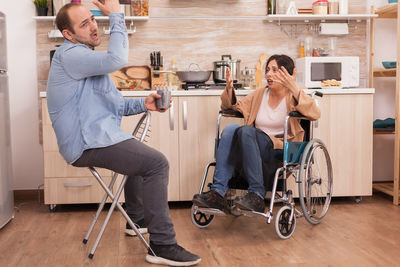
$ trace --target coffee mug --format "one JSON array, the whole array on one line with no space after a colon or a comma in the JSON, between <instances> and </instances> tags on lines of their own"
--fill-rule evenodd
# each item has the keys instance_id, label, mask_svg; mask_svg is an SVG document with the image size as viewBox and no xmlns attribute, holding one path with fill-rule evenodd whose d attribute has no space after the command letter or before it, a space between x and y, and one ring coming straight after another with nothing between
<instances>
[{"instance_id":1,"label":"coffee mug","mask_svg":"<svg viewBox=\"0 0 400 267\"><path fill-rule=\"evenodd\" d=\"M157 90L157 94L161 96L162 97L156 100L157 108L163 110L164 110L168 109L170 105L171 91L165 90Z\"/></svg>"}]
</instances>

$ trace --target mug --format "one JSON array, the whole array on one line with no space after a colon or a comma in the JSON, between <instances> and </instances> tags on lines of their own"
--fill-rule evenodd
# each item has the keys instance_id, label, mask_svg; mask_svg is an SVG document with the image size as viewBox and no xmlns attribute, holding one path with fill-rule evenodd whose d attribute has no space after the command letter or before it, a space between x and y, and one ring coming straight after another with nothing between
<instances>
[{"instance_id":1,"label":"mug","mask_svg":"<svg viewBox=\"0 0 400 267\"><path fill-rule=\"evenodd\" d=\"M161 96L161 98L157 99L156 102L157 108L161 110L165 110L169 108L170 105L171 91L165 90L157 90L157 94Z\"/></svg>"}]
</instances>

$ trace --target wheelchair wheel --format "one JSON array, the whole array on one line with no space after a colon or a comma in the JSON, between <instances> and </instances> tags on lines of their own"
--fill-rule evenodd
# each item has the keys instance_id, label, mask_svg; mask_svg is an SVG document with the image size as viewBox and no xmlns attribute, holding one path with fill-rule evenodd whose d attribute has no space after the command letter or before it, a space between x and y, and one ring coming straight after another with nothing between
<instances>
[{"instance_id":1,"label":"wheelchair wheel","mask_svg":"<svg viewBox=\"0 0 400 267\"><path fill-rule=\"evenodd\" d=\"M290 225L289 221L291 214L291 208L288 206L282 206L277 213L275 221L275 228L276 232L281 239L287 239L291 237L295 229L296 225L296 217L297 216L293 215L292 223Z\"/></svg>"},{"instance_id":2,"label":"wheelchair wheel","mask_svg":"<svg viewBox=\"0 0 400 267\"><path fill-rule=\"evenodd\" d=\"M215 216L210 214L205 214L201 212L197 211L195 214L194 205L192 205L191 212L191 217L193 224L200 228L205 228L209 226L213 220Z\"/></svg>"},{"instance_id":3,"label":"wheelchair wheel","mask_svg":"<svg viewBox=\"0 0 400 267\"><path fill-rule=\"evenodd\" d=\"M299 177L300 182L299 185L299 198L303 213L304 216L309 223L318 225L327 212L329 207L332 195L332 166L329 154L323 142L318 139L312 139L307 145L303 153L301 161Z\"/></svg>"}]
</instances>

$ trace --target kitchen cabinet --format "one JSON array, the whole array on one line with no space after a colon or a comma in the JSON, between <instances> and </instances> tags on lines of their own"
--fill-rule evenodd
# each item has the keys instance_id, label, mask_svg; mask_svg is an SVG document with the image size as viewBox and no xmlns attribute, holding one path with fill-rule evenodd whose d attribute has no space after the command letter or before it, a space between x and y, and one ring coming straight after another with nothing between
<instances>
[{"instance_id":1,"label":"kitchen cabinet","mask_svg":"<svg viewBox=\"0 0 400 267\"><path fill-rule=\"evenodd\" d=\"M387 18L390 19L397 19L397 67L394 69L385 69L381 68L377 69L373 69L374 45L374 19L371 20L370 47L371 54L370 55L370 86L373 87L374 77L396 77L396 87L395 108L396 106L395 115L395 131L388 134L394 134L394 174L393 183L374 183L373 187L375 190L383 192L393 197L393 204L399 205L399 195L400 159L400 136L399 132L400 114L400 63L400 15L400 5L397 3L393 3L384 6L376 10L373 10L373 13L378 15L377 19Z\"/></svg>"},{"instance_id":2,"label":"kitchen cabinet","mask_svg":"<svg viewBox=\"0 0 400 267\"><path fill-rule=\"evenodd\" d=\"M178 96L180 97L173 97L172 109L164 113L152 112L151 117L151 130L148 145L162 152L168 159L170 166L170 178L168 190L169 201L184 201L191 200L194 194L198 192L205 167L213 158L214 148L214 140L216 132L216 119L218 114L220 103L220 96ZM132 117L124 117L122 123L122 130L129 131L135 123L136 118Z\"/></svg>"},{"instance_id":3,"label":"kitchen cabinet","mask_svg":"<svg viewBox=\"0 0 400 267\"><path fill-rule=\"evenodd\" d=\"M168 189L169 201L190 201L199 190L205 167L214 157L214 141L216 133L216 122L220 104L220 90L194 90L192 91L174 91L172 108L164 113L152 112L149 136L146 140L148 145L160 151L167 157L170 167L170 177ZM333 187L333 196L366 196L372 194L372 134L370 130L372 123L373 89L360 89L324 89L324 98L318 99L321 110L321 115L318 128L314 128L314 136L323 140L328 148L332 161L334 178ZM46 101L44 97L42 101L43 123L43 144L45 171L45 204L92 203L99 202L104 194L87 168L76 168L66 164L59 153L55 137L47 111ZM125 131L131 132L140 116L123 117L121 128ZM224 118L221 123L221 129L229 123L235 122L241 124L242 119ZM122 92L127 97L142 97L150 92ZM101 174L108 181L112 175L111 171L101 170ZM239 90L237 94L239 98L252 91L246 90ZM211 182L213 169L209 173L208 181ZM291 185L296 193L297 185Z\"/></svg>"},{"instance_id":4,"label":"kitchen cabinet","mask_svg":"<svg viewBox=\"0 0 400 267\"><path fill-rule=\"evenodd\" d=\"M372 145L373 137L371 127L373 120L373 94L369 93L345 94L330 94L323 90L324 94L323 98L317 98L321 112L321 116L317 124L314 123L313 133L314 137L323 141L327 148L331 159L333 172L333 197L351 197L355 196L358 202L362 196L368 196L372 195ZM288 179L288 188L292 189L295 197L298 197L298 186L293 179ZM339 89L342 90L353 90L351 89ZM354 92L359 89L353 89Z\"/></svg>"},{"instance_id":5,"label":"kitchen cabinet","mask_svg":"<svg viewBox=\"0 0 400 267\"><path fill-rule=\"evenodd\" d=\"M104 192L100 185L96 182L91 173L87 168L77 168L67 164L58 151L57 140L51 124L50 118L47 109L47 103L46 99L42 99L42 122L43 144L44 166L44 200L45 204L54 205L59 204L82 203L99 203L104 195ZM108 170L99 168L98 170L100 174L106 182L110 182L112 173Z\"/></svg>"}]
</instances>

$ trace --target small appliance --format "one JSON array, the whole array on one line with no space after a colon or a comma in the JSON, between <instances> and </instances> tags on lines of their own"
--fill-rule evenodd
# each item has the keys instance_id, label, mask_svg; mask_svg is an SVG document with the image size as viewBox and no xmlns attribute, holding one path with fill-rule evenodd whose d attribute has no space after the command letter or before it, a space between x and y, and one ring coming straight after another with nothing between
<instances>
[{"instance_id":1,"label":"small appliance","mask_svg":"<svg viewBox=\"0 0 400 267\"><path fill-rule=\"evenodd\" d=\"M300 87L313 88L326 88L330 81L335 87L344 88L359 87L359 57L304 57L296 59L296 82Z\"/></svg>"}]
</instances>

